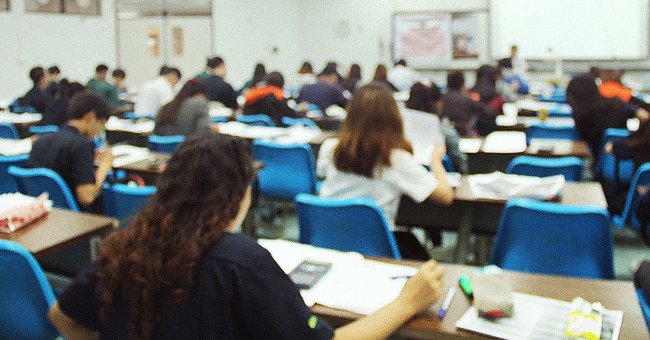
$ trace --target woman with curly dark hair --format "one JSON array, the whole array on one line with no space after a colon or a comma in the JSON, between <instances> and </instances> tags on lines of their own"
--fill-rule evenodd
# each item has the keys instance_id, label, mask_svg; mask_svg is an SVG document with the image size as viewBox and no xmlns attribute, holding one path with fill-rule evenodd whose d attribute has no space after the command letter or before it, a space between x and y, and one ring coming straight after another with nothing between
<instances>
[{"instance_id":1,"label":"woman with curly dark hair","mask_svg":"<svg viewBox=\"0 0 650 340\"><path fill-rule=\"evenodd\" d=\"M98 261L74 280L65 290L50 310L49 319L69 339L105 338L110 339L241 339L308 339L357 338L361 335L371 338L385 338L418 312L435 302L442 286L443 269L432 261L424 264L419 272L405 284L405 288L396 300L371 316L334 331L331 327L311 314L295 286L267 251L250 238L233 232L242 221L250 205L250 183L253 177L250 150L246 143L233 137L206 134L188 138L173 155L158 182L158 191L129 227L113 234L105 240Z\"/></svg>"}]
</instances>

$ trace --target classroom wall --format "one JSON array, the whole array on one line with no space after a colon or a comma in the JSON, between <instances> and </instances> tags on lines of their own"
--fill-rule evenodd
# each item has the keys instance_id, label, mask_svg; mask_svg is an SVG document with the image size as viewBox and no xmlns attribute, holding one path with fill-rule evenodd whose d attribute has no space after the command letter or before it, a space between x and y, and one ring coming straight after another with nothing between
<instances>
[{"instance_id":1,"label":"classroom wall","mask_svg":"<svg viewBox=\"0 0 650 340\"><path fill-rule=\"evenodd\" d=\"M3 28L0 32L0 51L3 61L0 65L0 98L15 98L24 94L32 85L27 75L30 68L37 65L49 66L56 63L61 69L62 74L74 80L85 82L93 75L96 64L100 62L113 66L116 58L114 4L114 0L102 0L102 16L85 16L65 14L46 14L24 13L24 0L11 0L11 12L0 12L0 20Z\"/></svg>"}]
</instances>

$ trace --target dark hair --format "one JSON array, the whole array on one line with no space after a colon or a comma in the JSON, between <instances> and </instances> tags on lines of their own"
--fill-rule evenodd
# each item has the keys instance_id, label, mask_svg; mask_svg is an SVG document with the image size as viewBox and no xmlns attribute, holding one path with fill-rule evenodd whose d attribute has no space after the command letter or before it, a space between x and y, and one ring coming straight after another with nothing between
<instances>
[{"instance_id":1,"label":"dark hair","mask_svg":"<svg viewBox=\"0 0 650 340\"><path fill-rule=\"evenodd\" d=\"M216 56L217 57L208 58L206 64L207 67L211 69L217 68L218 67L225 63L224 62L223 58Z\"/></svg>"},{"instance_id":2,"label":"dark hair","mask_svg":"<svg viewBox=\"0 0 650 340\"><path fill-rule=\"evenodd\" d=\"M197 268L206 252L222 235L237 217L253 176L252 160L250 146L241 139L224 135L206 133L187 138L172 156L157 183L157 191L128 228L113 233L103 242L97 266L97 275L101 283L99 295L100 303L100 317L106 321L116 304L126 303L129 309L129 339L151 339L162 309L167 305L176 305L185 302L191 295Z\"/></svg>"},{"instance_id":3,"label":"dark hair","mask_svg":"<svg viewBox=\"0 0 650 340\"><path fill-rule=\"evenodd\" d=\"M297 73L300 74L309 74L313 73L313 68L310 62L306 61L301 65Z\"/></svg>"},{"instance_id":4,"label":"dark hair","mask_svg":"<svg viewBox=\"0 0 650 340\"><path fill-rule=\"evenodd\" d=\"M166 65L162 65L160 68L159 72L159 76L160 74L161 76L169 72L170 67Z\"/></svg>"},{"instance_id":5,"label":"dark hair","mask_svg":"<svg viewBox=\"0 0 650 340\"><path fill-rule=\"evenodd\" d=\"M96 68L96 73L103 73L108 71L108 66L104 64L99 64Z\"/></svg>"},{"instance_id":6,"label":"dark hair","mask_svg":"<svg viewBox=\"0 0 650 340\"><path fill-rule=\"evenodd\" d=\"M343 81L341 85L343 88L351 92L355 92L357 84L361 78L361 70L360 65L355 63L351 65L350 69L346 77Z\"/></svg>"},{"instance_id":7,"label":"dark hair","mask_svg":"<svg viewBox=\"0 0 650 340\"><path fill-rule=\"evenodd\" d=\"M385 65L381 64L380 64L376 66L375 72L373 77L373 81L378 82L385 82L388 80L387 77L387 69Z\"/></svg>"},{"instance_id":8,"label":"dark hair","mask_svg":"<svg viewBox=\"0 0 650 340\"><path fill-rule=\"evenodd\" d=\"M178 68L165 66L164 69L165 70L161 69L161 73L160 75L162 76L170 74L176 74L176 75L180 80L181 76L182 78L180 70Z\"/></svg>"},{"instance_id":9,"label":"dark hair","mask_svg":"<svg viewBox=\"0 0 650 340\"><path fill-rule=\"evenodd\" d=\"M45 73L43 68L39 66L32 68L29 72L29 77L35 85L39 82L45 77Z\"/></svg>"},{"instance_id":10,"label":"dark hair","mask_svg":"<svg viewBox=\"0 0 650 340\"><path fill-rule=\"evenodd\" d=\"M94 111L97 119L108 119L110 116L110 108L106 101L103 98L96 94L86 90L75 95L68 107L67 114L67 118L73 120L82 118L89 112Z\"/></svg>"},{"instance_id":11,"label":"dark hair","mask_svg":"<svg viewBox=\"0 0 650 340\"><path fill-rule=\"evenodd\" d=\"M319 76L325 76L338 75L336 64L328 63L325 67L320 73Z\"/></svg>"},{"instance_id":12,"label":"dark hair","mask_svg":"<svg viewBox=\"0 0 650 340\"><path fill-rule=\"evenodd\" d=\"M82 92L86 90L85 86L77 82L70 82L65 78L63 78L60 83L59 90L59 95L64 98L68 100L74 97L78 93Z\"/></svg>"},{"instance_id":13,"label":"dark hair","mask_svg":"<svg viewBox=\"0 0 650 340\"><path fill-rule=\"evenodd\" d=\"M266 70L264 65L260 63L259 63L255 65L252 80L252 85L255 86L255 84L259 83L259 82L263 81L266 75Z\"/></svg>"},{"instance_id":14,"label":"dark hair","mask_svg":"<svg viewBox=\"0 0 650 340\"><path fill-rule=\"evenodd\" d=\"M498 67L501 69L512 69L512 60L509 58L503 58L499 60L498 61Z\"/></svg>"},{"instance_id":15,"label":"dark hair","mask_svg":"<svg viewBox=\"0 0 650 340\"><path fill-rule=\"evenodd\" d=\"M343 125L337 146L334 152L333 158L336 168L341 171L354 173L365 177L372 178L375 171L379 165L390 166L390 157L393 149L402 149L412 153L412 147L404 135L403 124L399 109L390 91L384 86L377 84L370 84L362 87L357 90L348 104L346 109L348 113Z\"/></svg>"},{"instance_id":16,"label":"dark hair","mask_svg":"<svg viewBox=\"0 0 650 340\"><path fill-rule=\"evenodd\" d=\"M410 94L408 99L405 104L407 108L420 111L432 113L436 113L435 102L440 99L440 94L436 86L435 97L433 88L431 88L423 84L418 82L413 85L410 90Z\"/></svg>"},{"instance_id":17,"label":"dark hair","mask_svg":"<svg viewBox=\"0 0 650 340\"><path fill-rule=\"evenodd\" d=\"M403 66L407 66L407 64L405 60L403 59L401 59L396 62L395 62L394 66L398 66L399 65Z\"/></svg>"},{"instance_id":18,"label":"dark hair","mask_svg":"<svg viewBox=\"0 0 650 340\"><path fill-rule=\"evenodd\" d=\"M126 74L124 70L119 68L115 69L114 69L112 73L112 77L124 79L126 76Z\"/></svg>"},{"instance_id":19,"label":"dark hair","mask_svg":"<svg viewBox=\"0 0 650 340\"><path fill-rule=\"evenodd\" d=\"M156 118L156 124L167 125L173 125L176 123L179 110L186 100L198 94L205 94L206 90L205 85L196 79L191 79L185 83L181 89L172 101L164 105L160 110Z\"/></svg>"},{"instance_id":20,"label":"dark hair","mask_svg":"<svg viewBox=\"0 0 650 340\"><path fill-rule=\"evenodd\" d=\"M464 75L462 71L450 71L447 75L447 86L448 90L458 90L462 89L465 84L465 80Z\"/></svg>"},{"instance_id":21,"label":"dark hair","mask_svg":"<svg viewBox=\"0 0 650 340\"><path fill-rule=\"evenodd\" d=\"M478 94L481 101L486 103L498 96L496 89L496 81L498 72L496 68L490 65L482 65L477 69L476 76L476 81L475 85L472 89L472 91Z\"/></svg>"},{"instance_id":22,"label":"dark hair","mask_svg":"<svg viewBox=\"0 0 650 340\"><path fill-rule=\"evenodd\" d=\"M61 72L58 66L54 65L48 68L48 73L51 74L60 74Z\"/></svg>"},{"instance_id":23,"label":"dark hair","mask_svg":"<svg viewBox=\"0 0 650 340\"><path fill-rule=\"evenodd\" d=\"M265 76L264 81L267 85L272 86L276 86L280 88L284 88L284 79L282 74L281 73L277 71L272 71L274 72L271 72Z\"/></svg>"}]
</instances>

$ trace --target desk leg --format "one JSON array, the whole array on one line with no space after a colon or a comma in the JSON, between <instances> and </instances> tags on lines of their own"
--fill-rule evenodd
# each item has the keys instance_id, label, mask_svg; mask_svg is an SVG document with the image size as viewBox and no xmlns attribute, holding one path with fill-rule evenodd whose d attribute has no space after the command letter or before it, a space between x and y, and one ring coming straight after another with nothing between
<instances>
[{"instance_id":1,"label":"desk leg","mask_svg":"<svg viewBox=\"0 0 650 340\"><path fill-rule=\"evenodd\" d=\"M474 215L475 204L467 204L463 210L462 218L459 225L457 241L456 246L454 253L454 263L465 264L467 257L467 249L469 245L469 239L471 234Z\"/></svg>"}]
</instances>

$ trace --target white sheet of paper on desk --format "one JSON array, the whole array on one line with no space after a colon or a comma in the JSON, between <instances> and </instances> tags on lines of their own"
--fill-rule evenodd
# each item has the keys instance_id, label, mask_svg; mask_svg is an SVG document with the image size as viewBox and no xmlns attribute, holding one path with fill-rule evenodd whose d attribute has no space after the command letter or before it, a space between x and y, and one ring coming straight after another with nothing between
<instances>
[{"instance_id":1,"label":"white sheet of paper on desk","mask_svg":"<svg viewBox=\"0 0 650 340\"><path fill-rule=\"evenodd\" d=\"M498 115L496 118L496 122L497 126L505 126L503 127L509 126L513 126L517 124L517 118L516 116L502 115Z\"/></svg>"},{"instance_id":2,"label":"white sheet of paper on desk","mask_svg":"<svg viewBox=\"0 0 650 340\"><path fill-rule=\"evenodd\" d=\"M435 145L444 145L445 140L440 129L440 122L438 117L432 114L400 107L400 110L403 121L405 137L412 143L414 151L414 156L420 164L430 164Z\"/></svg>"},{"instance_id":3,"label":"white sheet of paper on desk","mask_svg":"<svg viewBox=\"0 0 650 340\"><path fill-rule=\"evenodd\" d=\"M286 144L293 144L297 143L300 144L309 143L316 138L321 135L322 132L320 128L314 127L306 127L296 125L298 126L293 126L286 129L287 134L276 138L273 140L279 143Z\"/></svg>"},{"instance_id":4,"label":"white sheet of paper on desk","mask_svg":"<svg viewBox=\"0 0 650 340\"><path fill-rule=\"evenodd\" d=\"M551 150L554 154L563 155L569 155L572 151L574 145L573 141L566 140L556 139L535 138L530 140L530 144L528 148L528 153L534 154L542 150Z\"/></svg>"},{"instance_id":5,"label":"white sheet of paper on desk","mask_svg":"<svg viewBox=\"0 0 650 340\"><path fill-rule=\"evenodd\" d=\"M480 150L483 143L483 140L479 138L460 138L459 144L459 148L461 152L466 153L478 153Z\"/></svg>"},{"instance_id":6,"label":"white sheet of paper on desk","mask_svg":"<svg viewBox=\"0 0 650 340\"><path fill-rule=\"evenodd\" d=\"M0 113L0 122L5 123L14 123L16 124L21 123L25 124L34 123L38 122L42 120L42 115L39 113L24 113L20 114L10 113Z\"/></svg>"},{"instance_id":7,"label":"white sheet of paper on desk","mask_svg":"<svg viewBox=\"0 0 650 340\"><path fill-rule=\"evenodd\" d=\"M506 117L517 117L518 115L518 108L516 104L514 103L504 103L502 108L503 112Z\"/></svg>"},{"instance_id":8,"label":"white sheet of paper on desk","mask_svg":"<svg viewBox=\"0 0 650 340\"><path fill-rule=\"evenodd\" d=\"M253 126L238 122L218 123L219 133L245 138L254 139L272 139L287 134L287 129L278 127Z\"/></svg>"},{"instance_id":9,"label":"white sheet of paper on desk","mask_svg":"<svg viewBox=\"0 0 650 340\"><path fill-rule=\"evenodd\" d=\"M212 117L228 117L232 115L233 111L231 108L221 106L219 107L210 107L209 111L209 115Z\"/></svg>"},{"instance_id":10,"label":"white sheet of paper on desk","mask_svg":"<svg viewBox=\"0 0 650 340\"><path fill-rule=\"evenodd\" d=\"M31 152L32 144L33 144L31 138L26 138L21 140L15 139L0 139L0 155L7 156L15 156L24 154L28 154Z\"/></svg>"},{"instance_id":11,"label":"white sheet of paper on desk","mask_svg":"<svg viewBox=\"0 0 650 340\"><path fill-rule=\"evenodd\" d=\"M119 167L146 159L150 157L151 153L148 149L129 145L116 145L111 150L114 156L113 167Z\"/></svg>"},{"instance_id":12,"label":"white sheet of paper on desk","mask_svg":"<svg viewBox=\"0 0 650 340\"><path fill-rule=\"evenodd\" d=\"M524 152L527 148L526 139L526 135L524 132L516 131L497 131L491 133L486 137L482 147L483 152L490 153L519 153Z\"/></svg>"},{"instance_id":13,"label":"white sheet of paper on desk","mask_svg":"<svg viewBox=\"0 0 650 340\"><path fill-rule=\"evenodd\" d=\"M514 293L514 312L512 317L493 321L478 317L477 309L471 306L456 323L456 327L478 333L504 339L567 339L564 330L566 326L570 309L570 302L519 293ZM618 339L622 322L623 312L606 310L603 320L603 333L601 339Z\"/></svg>"},{"instance_id":14,"label":"white sheet of paper on desk","mask_svg":"<svg viewBox=\"0 0 650 340\"><path fill-rule=\"evenodd\" d=\"M510 174L506 174L499 172L494 172L489 174L469 175L468 180L473 196L477 198L498 199L509 199L515 197L523 197L546 200L557 196L562 190L565 183L565 179L563 175L544 177L525 176Z\"/></svg>"},{"instance_id":15,"label":"white sheet of paper on desk","mask_svg":"<svg viewBox=\"0 0 650 340\"><path fill-rule=\"evenodd\" d=\"M114 116L111 116L108 120L105 125L105 129L109 131L122 131L134 133L150 133L154 131L155 125L155 121L151 120L138 120L136 121L128 119L121 119Z\"/></svg>"}]
</instances>

